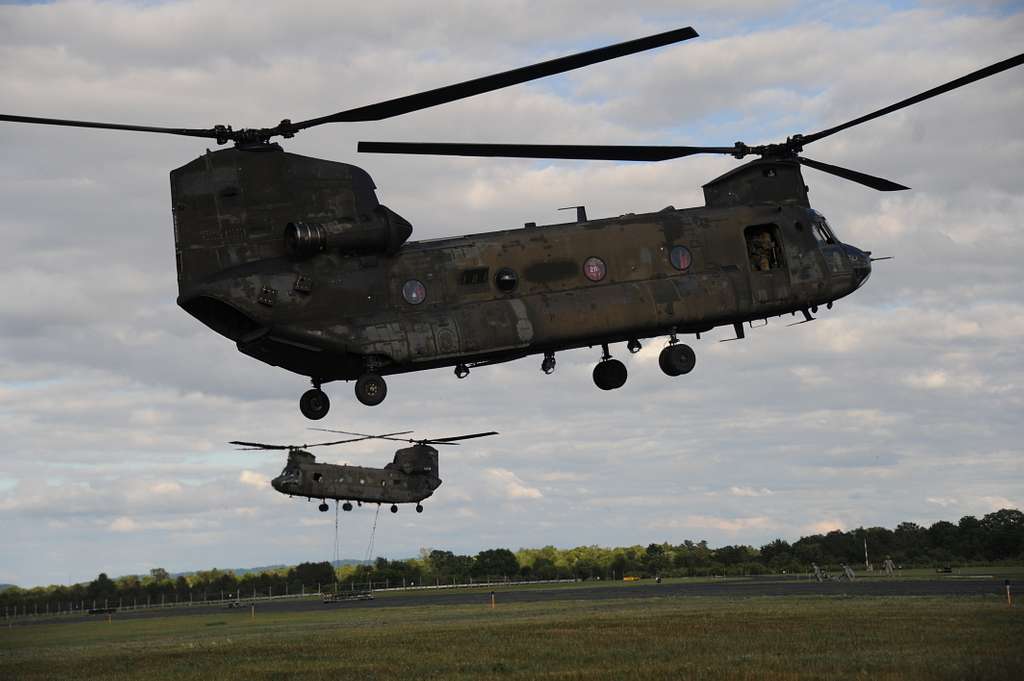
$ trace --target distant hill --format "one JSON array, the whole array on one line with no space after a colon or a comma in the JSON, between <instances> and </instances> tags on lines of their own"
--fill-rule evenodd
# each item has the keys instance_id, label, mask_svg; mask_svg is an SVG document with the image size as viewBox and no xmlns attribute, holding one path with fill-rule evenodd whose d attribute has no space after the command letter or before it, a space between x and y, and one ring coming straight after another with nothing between
<instances>
[{"instance_id":1,"label":"distant hill","mask_svg":"<svg viewBox=\"0 0 1024 681\"><path fill-rule=\"evenodd\" d=\"M0 592L2 592L8 589L13 588L17 588L16 585L10 584L0 584Z\"/></svg>"}]
</instances>

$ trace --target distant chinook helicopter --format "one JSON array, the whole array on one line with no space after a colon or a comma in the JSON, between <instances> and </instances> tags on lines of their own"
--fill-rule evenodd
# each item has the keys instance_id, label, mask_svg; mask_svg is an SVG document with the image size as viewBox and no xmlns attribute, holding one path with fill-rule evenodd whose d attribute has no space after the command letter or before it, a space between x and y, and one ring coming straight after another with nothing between
<instances>
[{"instance_id":1,"label":"distant chinook helicopter","mask_svg":"<svg viewBox=\"0 0 1024 681\"><path fill-rule=\"evenodd\" d=\"M359 151L373 152L634 161L657 161L704 153L761 157L704 184L705 206L591 220L579 207L576 221L410 243L411 224L377 201L371 176L356 166L286 153L270 140L329 122L380 120L698 36L688 27L297 123L286 119L274 127L236 130L222 124L208 129L164 128L3 115L5 121L176 134L236 143L233 149L210 152L170 173L180 307L235 343L242 353L311 378L313 386L299 401L306 418L322 419L331 405L321 386L333 380L355 380L356 398L365 405L378 405L387 395L386 375L450 366L463 379L471 368L543 353L542 371L552 373L558 350L600 346L603 353L592 374L595 384L604 391L622 387L628 375L624 364L610 355L611 343L626 342L629 352L639 352L641 338L669 336L658 362L665 375L680 376L694 369L695 353L677 337L731 325L742 339L745 323L798 311L807 322L817 310L859 289L871 273L871 253L840 242L823 215L810 207L800 166L808 166L885 192L907 188L894 182L800 156L806 144L1024 63L1023 53L882 109L813 134L792 136L782 143L720 147L360 143Z\"/></svg>"},{"instance_id":2,"label":"distant chinook helicopter","mask_svg":"<svg viewBox=\"0 0 1024 681\"><path fill-rule=\"evenodd\" d=\"M244 450L288 450L288 457L285 469L270 482L273 488L284 495L321 499L318 509L322 512L328 511L327 499L343 501L342 510L351 511L353 501L360 503L391 503L390 511L397 514L399 503L417 503L415 508L418 513L423 511L422 500L432 495L441 483L438 466L438 451L431 445L457 445L458 441L499 434L493 431L450 437L419 440L395 437L413 432L406 431L376 435L370 435L330 429L316 429L331 432L359 436L351 439L300 445L280 445L240 441L230 442ZM383 468L317 463L315 456L305 450L312 447L337 445L368 439L379 439L408 442L413 446L396 450L393 461Z\"/></svg>"}]
</instances>

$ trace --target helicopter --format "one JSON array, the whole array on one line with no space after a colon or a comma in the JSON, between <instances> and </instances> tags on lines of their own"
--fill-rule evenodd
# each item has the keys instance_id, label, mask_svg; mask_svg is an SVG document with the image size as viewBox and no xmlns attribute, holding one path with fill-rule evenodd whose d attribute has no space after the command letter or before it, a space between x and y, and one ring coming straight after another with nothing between
<instances>
[{"instance_id":1,"label":"helicopter","mask_svg":"<svg viewBox=\"0 0 1024 681\"><path fill-rule=\"evenodd\" d=\"M353 508L352 503L391 503L390 511L397 514L400 503L416 503L415 509L418 514L424 510L421 501L432 495L442 482L438 474L438 451L433 445L458 445L460 441L499 434L492 431L440 438L414 439L395 437L412 433L407 431L374 435L327 429L316 429L328 432L357 436L349 439L301 445L281 445L241 441L229 442L243 451L288 451L287 463L280 474L271 480L271 487L285 495L320 499L319 512L328 511L327 499L343 501L342 509L350 512ZM317 463L315 456L306 450L313 447L338 445L369 439L379 439L412 443L411 446L397 450L392 461L383 468Z\"/></svg>"},{"instance_id":2,"label":"helicopter","mask_svg":"<svg viewBox=\"0 0 1024 681\"><path fill-rule=\"evenodd\" d=\"M600 390L619 389L627 380L626 365L611 355L610 345L624 342L629 353L639 352L643 338L668 337L658 359L662 373L675 378L695 369L696 354L678 338L732 325L736 340L745 338L744 324L799 312L802 324L865 284L872 271L872 253L842 242L824 215L810 206L801 168L805 166L882 191L906 190L902 184L802 156L807 144L1022 64L1024 53L986 67L876 111L812 134L796 134L777 144L720 146L628 146L359 142L360 152L656 162L704 153L756 158L704 184L705 206L591 219L579 205L575 221L411 242L412 224L378 201L370 174L354 165L290 154L273 141L325 123L384 119L577 68L698 37L687 27L313 119L263 128L167 128L3 115L2 121L163 133L213 139L235 147L205 154L170 173L180 307L235 344L241 353L310 378L313 387L300 397L300 410L308 419L323 419L331 408L323 383L355 380L355 397L366 406L380 405L388 393L384 376L444 367L465 379L473 368L540 354L543 373L554 372L557 352L583 347L602 348L591 377Z\"/></svg>"}]
</instances>

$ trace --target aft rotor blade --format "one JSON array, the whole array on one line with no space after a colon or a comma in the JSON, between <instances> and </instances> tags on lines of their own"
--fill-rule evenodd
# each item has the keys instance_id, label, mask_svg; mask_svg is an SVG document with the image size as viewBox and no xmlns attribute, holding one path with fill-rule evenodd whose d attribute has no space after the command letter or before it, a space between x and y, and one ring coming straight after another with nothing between
<instances>
[{"instance_id":1,"label":"aft rotor blade","mask_svg":"<svg viewBox=\"0 0 1024 681\"><path fill-rule=\"evenodd\" d=\"M432 444L438 444L453 443L454 441L470 439L494 435L498 435L499 433L495 431L488 431L479 433L441 438L434 438L424 441L425 443Z\"/></svg>"},{"instance_id":2,"label":"aft rotor blade","mask_svg":"<svg viewBox=\"0 0 1024 681\"><path fill-rule=\"evenodd\" d=\"M796 157L801 164L849 180L853 181L880 191L898 191L910 188L886 179L870 175L849 169L817 161L803 156Z\"/></svg>"},{"instance_id":3,"label":"aft rotor blade","mask_svg":"<svg viewBox=\"0 0 1024 681\"><path fill-rule=\"evenodd\" d=\"M702 153L732 154L736 152L735 147L642 146L614 145L563 145L507 144L442 143L359 142L357 151L373 153L425 154L453 156L498 157L626 161L662 161Z\"/></svg>"},{"instance_id":4,"label":"aft rotor blade","mask_svg":"<svg viewBox=\"0 0 1024 681\"><path fill-rule=\"evenodd\" d=\"M595 49L496 74L486 76L431 90L339 112L331 115L299 122L292 125L293 130L299 130L330 122L348 122L380 120L450 102L612 59L672 44L696 37L698 33L690 26L646 37Z\"/></svg>"},{"instance_id":5,"label":"aft rotor blade","mask_svg":"<svg viewBox=\"0 0 1024 681\"><path fill-rule=\"evenodd\" d=\"M886 107L836 126L810 135L803 136L801 142L805 144L821 139L840 131L885 115L971 83L988 77L1017 66L1024 64L1024 53L1018 55L991 65Z\"/></svg>"},{"instance_id":6,"label":"aft rotor blade","mask_svg":"<svg viewBox=\"0 0 1024 681\"><path fill-rule=\"evenodd\" d=\"M215 139L222 138L227 130L219 130L215 128L205 129L173 128L134 125L47 118L0 114L0 121L60 126L118 130L161 133L194 137L210 138Z\"/></svg>"}]
</instances>

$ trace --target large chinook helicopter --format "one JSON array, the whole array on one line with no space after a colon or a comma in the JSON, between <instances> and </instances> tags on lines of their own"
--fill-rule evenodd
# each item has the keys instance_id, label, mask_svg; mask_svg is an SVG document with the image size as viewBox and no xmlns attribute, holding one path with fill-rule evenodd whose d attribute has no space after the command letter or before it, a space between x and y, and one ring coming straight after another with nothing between
<instances>
[{"instance_id":1,"label":"large chinook helicopter","mask_svg":"<svg viewBox=\"0 0 1024 681\"><path fill-rule=\"evenodd\" d=\"M343 501L342 509L350 512L353 508L352 503L391 503L390 511L396 514L400 503L416 503L415 509L418 513L423 511L421 501L432 495L442 482L439 477L438 452L433 445L458 445L459 441L499 434L493 431L441 438L415 440L396 437L413 431L371 435L337 430L319 429L358 437L350 439L302 445L281 445L240 441L230 442L243 450L270 451L288 450L288 459L280 475L271 480L271 487L283 494L322 500L317 509L324 513L328 510L327 499ZM396 451L393 460L383 468L317 463L315 456L306 450L313 447L338 445L368 439L378 439L407 442L413 445Z\"/></svg>"},{"instance_id":2,"label":"large chinook helicopter","mask_svg":"<svg viewBox=\"0 0 1024 681\"><path fill-rule=\"evenodd\" d=\"M627 379L626 365L611 356L610 344L623 342L636 353L643 338L668 336L658 362L665 375L680 376L695 368L695 352L678 337L730 325L742 339L745 323L798 312L804 320L860 287L871 273L871 253L841 242L823 215L810 207L801 169L804 165L884 192L907 189L894 182L801 156L806 144L1024 63L1024 54L1013 57L840 125L773 144L714 147L360 143L359 151L507 157L657 161L704 153L759 157L705 184L705 206L590 220L581 206L576 221L410 243L412 224L378 202L371 176L356 166L286 153L272 139L330 122L379 120L696 37L688 27L297 123L286 119L274 127L236 130L222 125L207 129L165 128L0 115L6 121L164 133L214 139L235 148L210 152L170 173L180 306L252 357L309 377L314 385L300 399L300 410L311 420L325 417L331 404L320 386L334 380L355 380L356 398L365 405L381 404L387 394L386 375L450 366L461 379L473 368L542 353L541 370L553 372L556 352L585 346L602 348L592 379L601 390L619 389Z\"/></svg>"}]
</instances>

